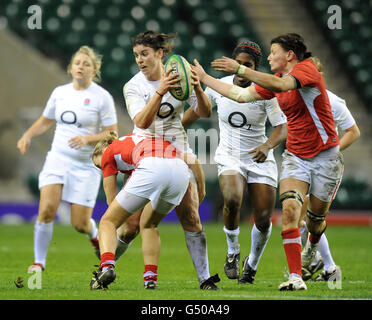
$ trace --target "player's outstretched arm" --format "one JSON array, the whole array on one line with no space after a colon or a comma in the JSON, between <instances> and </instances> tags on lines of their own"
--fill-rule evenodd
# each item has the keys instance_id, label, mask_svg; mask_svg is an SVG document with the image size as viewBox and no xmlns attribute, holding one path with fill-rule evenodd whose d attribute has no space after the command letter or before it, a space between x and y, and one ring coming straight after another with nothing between
<instances>
[{"instance_id":1,"label":"player's outstretched arm","mask_svg":"<svg viewBox=\"0 0 372 320\"><path fill-rule=\"evenodd\" d=\"M31 126L23 135L18 141L17 143L17 147L22 155L24 155L27 151L31 143L32 138L36 137L42 134L48 130L52 125L55 121L54 119L49 119L43 116L40 116L40 118L34 122Z\"/></svg>"},{"instance_id":2,"label":"player's outstretched arm","mask_svg":"<svg viewBox=\"0 0 372 320\"><path fill-rule=\"evenodd\" d=\"M250 80L256 84L268 90L275 92L282 92L295 89L297 88L296 81L291 77L282 77L282 78L269 74L254 70L238 63L238 62L230 58L226 57L222 57L213 61L211 64L214 69L225 72L237 74L239 76L246 78Z\"/></svg>"},{"instance_id":3,"label":"player's outstretched arm","mask_svg":"<svg viewBox=\"0 0 372 320\"><path fill-rule=\"evenodd\" d=\"M254 85L247 88L242 88L238 86L225 83L209 75L205 72L203 68L195 58L194 60L194 66L193 68L196 72L201 82L212 89L226 97L241 103L246 102L250 102L263 99L255 90Z\"/></svg>"}]
</instances>

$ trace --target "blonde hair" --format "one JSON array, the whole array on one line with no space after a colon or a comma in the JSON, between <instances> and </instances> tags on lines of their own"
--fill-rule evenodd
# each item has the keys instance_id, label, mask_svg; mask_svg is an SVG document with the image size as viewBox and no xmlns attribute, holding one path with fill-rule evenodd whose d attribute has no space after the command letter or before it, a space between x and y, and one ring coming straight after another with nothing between
<instances>
[{"instance_id":1,"label":"blonde hair","mask_svg":"<svg viewBox=\"0 0 372 320\"><path fill-rule=\"evenodd\" d=\"M318 70L321 74L323 76L324 76L323 67L323 65L318 57L310 57L309 59L313 62Z\"/></svg>"},{"instance_id":2,"label":"blonde hair","mask_svg":"<svg viewBox=\"0 0 372 320\"><path fill-rule=\"evenodd\" d=\"M110 131L106 136L106 137L101 140L97 143L95 147L92 155L92 159L103 154L104 150L118 138L118 135L116 131Z\"/></svg>"},{"instance_id":3,"label":"blonde hair","mask_svg":"<svg viewBox=\"0 0 372 320\"><path fill-rule=\"evenodd\" d=\"M73 61L76 56L77 55L83 53L81 54L86 54L91 60L93 64L94 70L96 74L93 80L97 82L101 82L101 71L100 71L102 64L102 58L103 56L94 51L95 50L86 45L82 46L75 52L71 58L70 62L67 67L67 74L72 74L70 72L72 64Z\"/></svg>"}]
</instances>

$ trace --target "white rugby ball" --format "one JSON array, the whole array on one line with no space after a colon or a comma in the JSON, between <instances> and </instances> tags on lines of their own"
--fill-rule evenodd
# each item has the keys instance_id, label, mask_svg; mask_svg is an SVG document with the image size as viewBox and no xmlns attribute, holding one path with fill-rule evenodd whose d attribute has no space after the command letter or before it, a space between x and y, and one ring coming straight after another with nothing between
<instances>
[{"instance_id":1,"label":"white rugby ball","mask_svg":"<svg viewBox=\"0 0 372 320\"><path fill-rule=\"evenodd\" d=\"M165 65L165 72L171 68L174 70L169 73L171 74L178 73L181 80L177 83L182 87L178 88L172 88L168 90L174 98L181 101L187 100L191 94L193 90L193 86L191 82L192 81L191 74L191 67L187 60L183 57L179 55L175 54L170 56L167 61Z\"/></svg>"}]
</instances>

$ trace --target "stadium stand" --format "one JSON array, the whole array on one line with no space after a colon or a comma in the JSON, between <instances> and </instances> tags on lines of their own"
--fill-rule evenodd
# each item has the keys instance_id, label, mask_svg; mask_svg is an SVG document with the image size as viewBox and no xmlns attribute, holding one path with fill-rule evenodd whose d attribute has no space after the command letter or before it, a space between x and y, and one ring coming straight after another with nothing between
<instances>
[{"instance_id":1,"label":"stadium stand","mask_svg":"<svg viewBox=\"0 0 372 320\"><path fill-rule=\"evenodd\" d=\"M371 18L372 12L372 4L370 1L356 0L351 1L339 0L317 0L313 1L305 1L313 17L322 27L323 32L331 44L335 49L334 51L342 61L344 66L348 69L350 77L352 77L355 85L364 101L369 113L372 113L372 106L370 102L372 98L372 86L371 82L372 78L372 62L370 58L372 50L372 22ZM336 5L342 8L342 23L340 29L330 29L327 24L330 15L326 11L332 5Z\"/></svg>"},{"instance_id":2,"label":"stadium stand","mask_svg":"<svg viewBox=\"0 0 372 320\"><path fill-rule=\"evenodd\" d=\"M66 0L59 1L45 0L26 1L17 0L2 0L0 4L0 27L10 29L46 56L58 61L64 69L72 53L80 46L84 44L90 45L103 54L102 85L110 91L122 107L124 104L122 96L122 87L137 71L131 47L131 36L148 29L169 33L177 31L174 52L182 55L191 62L196 57L211 75L218 77L224 75L209 67L212 60L223 55L229 56L238 41L245 38L261 43L252 23L247 19L241 6L242 0L187 0L183 1L167 0ZM355 78L355 83L363 87L364 99L370 99L372 94L371 79L372 64L366 57L372 49L371 42L372 25L368 17L372 10L369 2L357 1L358 5L363 5L363 10L355 11L351 1L316 0L311 2L305 1L316 19L324 21L329 17L324 15L325 9L330 3L335 4L341 3L347 12L343 14L343 29L329 34L329 38L339 50L347 66L354 71L349 73ZM335 202L337 208L367 209L371 207L372 193L364 181L345 179ZM42 12L42 28L31 31L27 25L29 5L40 5ZM216 170L206 166L207 186L207 197L218 198L219 190L216 178ZM195 127L201 127L206 130L217 127L216 113L209 119L201 119ZM34 175L25 180L35 197L38 197L37 181ZM266 59L263 59L262 71L268 72L269 68ZM98 199L103 199L102 189ZM361 37L353 37L356 31ZM364 191L355 193L356 188ZM264 47L264 56L268 56Z\"/></svg>"}]
</instances>

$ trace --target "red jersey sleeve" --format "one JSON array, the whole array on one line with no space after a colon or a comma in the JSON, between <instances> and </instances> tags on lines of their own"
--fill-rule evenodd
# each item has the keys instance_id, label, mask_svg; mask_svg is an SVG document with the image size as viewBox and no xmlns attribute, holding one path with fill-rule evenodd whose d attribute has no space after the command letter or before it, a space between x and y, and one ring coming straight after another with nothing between
<instances>
[{"instance_id":1,"label":"red jersey sleeve","mask_svg":"<svg viewBox=\"0 0 372 320\"><path fill-rule=\"evenodd\" d=\"M290 75L294 77L300 82L302 88L303 87L307 86L309 87L313 87L317 85L321 80L321 75L312 61L308 59L306 59L295 66L289 74Z\"/></svg>"},{"instance_id":2,"label":"red jersey sleeve","mask_svg":"<svg viewBox=\"0 0 372 320\"><path fill-rule=\"evenodd\" d=\"M258 85L256 85L254 86L257 93L265 100L269 100L275 97L275 93L262 87Z\"/></svg>"},{"instance_id":3,"label":"red jersey sleeve","mask_svg":"<svg viewBox=\"0 0 372 320\"><path fill-rule=\"evenodd\" d=\"M110 148L111 144L110 146L108 146L104 153L103 153L101 161L101 164L103 176L105 178L113 175L117 175L118 171L115 159L112 152L112 148Z\"/></svg>"}]
</instances>

